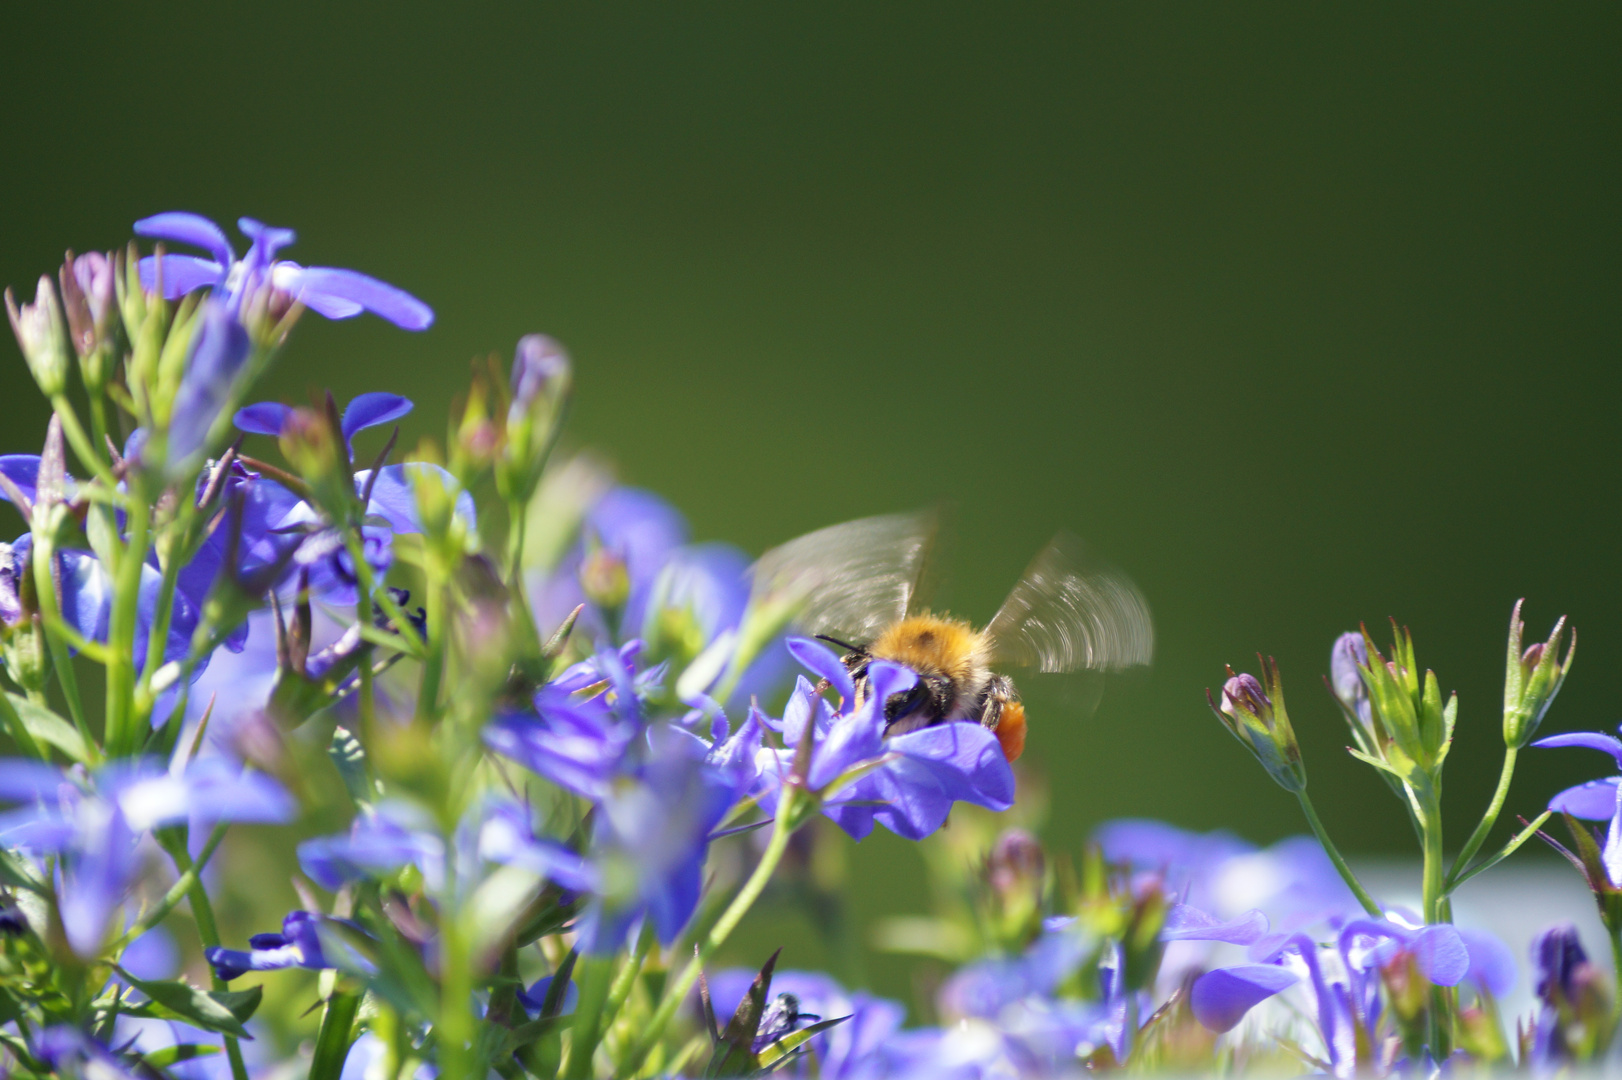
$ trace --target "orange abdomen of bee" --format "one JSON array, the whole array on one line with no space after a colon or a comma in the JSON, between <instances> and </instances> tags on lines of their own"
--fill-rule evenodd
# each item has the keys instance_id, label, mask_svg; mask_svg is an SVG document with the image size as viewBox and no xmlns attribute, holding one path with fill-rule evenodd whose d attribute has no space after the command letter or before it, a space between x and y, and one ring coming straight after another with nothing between
<instances>
[{"instance_id":1,"label":"orange abdomen of bee","mask_svg":"<svg viewBox=\"0 0 1622 1080\"><path fill-rule=\"evenodd\" d=\"M1011 701L1004 704L1001 711L995 733L1006 759L1011 763L1021 756L1025 745L1027 726L1024 708L1020 702Z\"/></svg>"}]
</instances>

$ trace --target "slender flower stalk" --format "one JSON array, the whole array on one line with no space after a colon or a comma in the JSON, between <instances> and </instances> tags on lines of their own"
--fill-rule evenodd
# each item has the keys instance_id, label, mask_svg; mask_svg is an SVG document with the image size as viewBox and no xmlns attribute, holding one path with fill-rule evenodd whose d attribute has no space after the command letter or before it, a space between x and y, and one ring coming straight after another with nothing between
<instances>
[{"instance_id":1,"label":"slender flower stalk","mask_svg":"<svg viewBox=\"0 0 1622 1080\"><path fill-rule=\"evenodd\" d=\"M1315 837L1332 863L1335 869L1362 907L1370 915L1377 918L1383 914L1378 904L1361 884L1330 837L1305 790L1301 789L1297 794L1304 815Z\"/></svg>"}]
</instances>

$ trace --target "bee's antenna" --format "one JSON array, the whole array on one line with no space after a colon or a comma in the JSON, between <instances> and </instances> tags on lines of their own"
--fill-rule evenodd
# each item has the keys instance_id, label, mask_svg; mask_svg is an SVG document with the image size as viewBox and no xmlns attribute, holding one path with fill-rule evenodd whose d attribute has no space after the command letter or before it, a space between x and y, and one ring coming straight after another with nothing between
<instances>
[{"instance_id":1,"label":"bee's antenna","mask_svg":"<svg viewBox=\"0 0 1622 1080\"><path fill-rule=\"evenodd\" d=\"M833 644L850 652L856 652L861 651L859 647L829 635L823 634L817 634L814 638Z\"/></svg>"}]
</instances>

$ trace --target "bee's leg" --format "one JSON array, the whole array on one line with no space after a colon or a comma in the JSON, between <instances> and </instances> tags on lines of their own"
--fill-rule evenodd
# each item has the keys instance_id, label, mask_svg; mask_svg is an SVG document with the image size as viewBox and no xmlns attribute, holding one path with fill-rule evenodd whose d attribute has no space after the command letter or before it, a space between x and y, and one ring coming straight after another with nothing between
<instances>
[{"instance_id":1,"label":"bee's leg","mask_svg":"<svg viewBox=\"0 0 1622 1080\"><path fill-rule=\"evenodd\" d=\"M1013 763L1023 752L1026 734L1026 721L1024 708L1010 678L997 674L988 685L980 718L983 726L994 732L1007 760Z\"/></svg>"},{"instance_id":2,"label":"bee's leg","mask_svg":"<svg viewBox=\"0 0 1622 1080\"><path fill-rule=\"evenodd\" d=\"M1011 678L1004 675L993 675L986 688L979 722L988 729L995 730L998 726L1005 707L1011 703L1018 703L1020 699Z\"/></svg>"}]
</instances>

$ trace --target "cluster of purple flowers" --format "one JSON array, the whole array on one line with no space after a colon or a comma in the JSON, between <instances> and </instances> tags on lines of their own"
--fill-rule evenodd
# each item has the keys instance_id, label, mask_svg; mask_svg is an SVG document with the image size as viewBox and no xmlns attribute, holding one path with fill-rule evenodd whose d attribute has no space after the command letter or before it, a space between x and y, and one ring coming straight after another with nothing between
<instances>
[{"instance_id":1,"label":"cluster of purple flowers","mask_svg":"<svg viewBox=\"0 0 1622 1080\"><path fill-rule=\"evenodd\" d=\"M520 340L511 367L481 370L441 446L392 462L410 400L385 391L301 407L251 398L304 310L337 320L369 312L409 331L432 326L434 312L410 294L362 273L281 260L294 234L244 217L245 255L207 218L168 212L135 223L157 250L71 256L28 305L6 304L27 365L54 412L41 453L0 456L0 490L25 527L0 553L0 726L16 749L0 766L0 1070L10 1075L243 1080L287 1069L266 1045L300 1021L265 1022L262 974L313 987L321 1021L300 1068L317 1080L792 1074L844 1079L1050 1077L1096 1071L1295 1065L1338 1076L1507 1059L1496 1008L1516 979L1514 957L1492 936L1451 923L1451 890L1516 850L1548 815L1478 862L1522 747L1588 746L1622 760L1622 740L1583 732L1531 741L1572 661L1560 634L1522 650L1519 607L1511 622L1501 791L1451 868L1441 865L1440 778L1457 714L1400 630L1388 660L1364 632L1336 642L1329 681L1363 760L1378 768L1426 841L1423 912L1380 905L1365 892L1316 819L1276 663L1260 679L1231 672L1214 712L1306 813L1315 834L1259 849L1230 836L1122 820L1099 829L1075 880L1052 873L1034 836L1009 830L961 884L979 913L934 1000L936 1025L906 1028L904 1007L807 971L715 970L718 955L801 831L821 815L857 841L881 826L908 841L935 837L952 816L1014 807L1016 778L997 735L977 722L893 723L921 673L869 656L859 670L791 626L809 597L760 589L741 550L693 540L680 513L653 494L617 484L589 458L550 459L573 386L568 354L540 334ZM1555 928L1533 947L1539 1012L1525 1029L1518 1060L1548 1066L1603 1059L1616 1026L1615 989L1569 928ZM236 824L295 828L299 903L252 898L276 930L221 933L213 902L236 883L210 861ZM1622 955L1622 787L1614 776L1562 792L1550 805L1572 826L1571 850ZM764 848L738 843L748 873L717 887L715 845L766 828ZM183 949L171 933L183 904L198 940ZM79 674L100 665L99 695L82 693ZM493 490L504 516L476 506L473 491Z\"/></svg>"}]
</instances>

